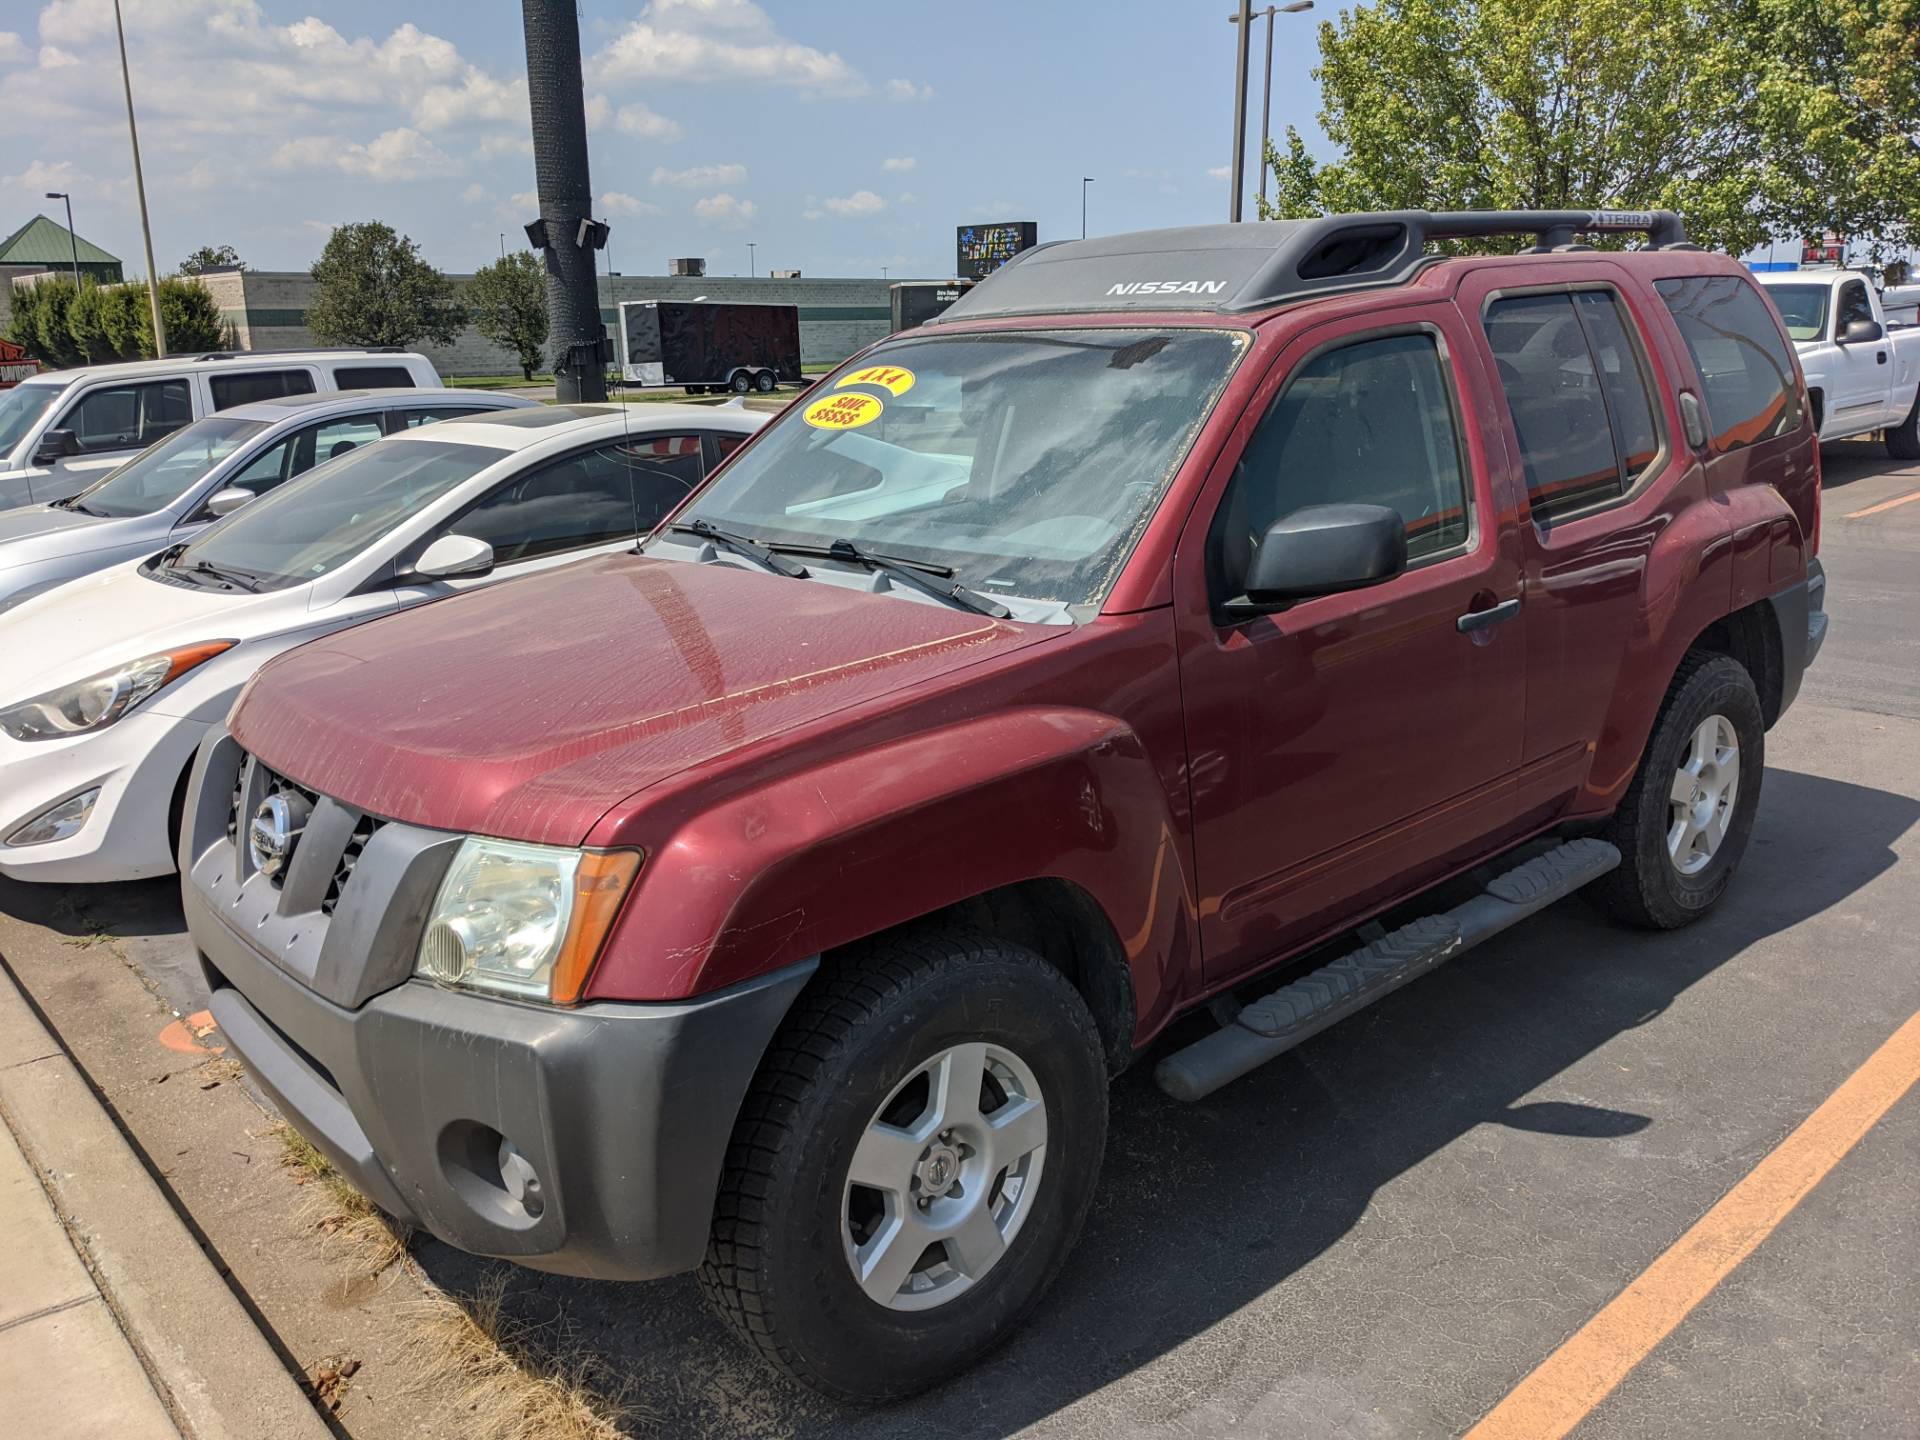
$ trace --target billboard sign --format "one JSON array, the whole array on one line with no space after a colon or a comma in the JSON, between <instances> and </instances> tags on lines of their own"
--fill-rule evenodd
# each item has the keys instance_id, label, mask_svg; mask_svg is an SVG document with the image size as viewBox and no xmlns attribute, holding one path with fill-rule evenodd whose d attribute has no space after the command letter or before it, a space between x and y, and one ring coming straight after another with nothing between
<instances>
[{"instance_id":1,"label":"billboard sign","mask_svg":"<svg viewBox=\"0 0 1920 1440\"><path fill-rule=\"evenodd\" d=\"M24 347L0 337L0 389L10 388L38 373L40 368L39 363L30 357Z\"/></svg>"},{"instance_id":2,"label":"billboard sign","mask_svg":"<svg viewBox=\"0 0 1920 1440\"><path fill-rule=\"evenodd\" d=\"M960 278L972 280L983 279L1020 252L1037 244L1037 222L1023 221L957 226L957 250L956 273Z\"/></svg>"},{"instance_id":3,"label":"billboard sign","mask_svg":"<svg viewBox=\"0 0 1920 1440\"><path fill-rule=\"evenodd\" d=\"M1846 237L1839 232L1828 229L1818 240L1809 238L1802 247L1801 262L1802 266L1823 266L1844 267L1846 255Z\"/></svg>"}]
</instances>

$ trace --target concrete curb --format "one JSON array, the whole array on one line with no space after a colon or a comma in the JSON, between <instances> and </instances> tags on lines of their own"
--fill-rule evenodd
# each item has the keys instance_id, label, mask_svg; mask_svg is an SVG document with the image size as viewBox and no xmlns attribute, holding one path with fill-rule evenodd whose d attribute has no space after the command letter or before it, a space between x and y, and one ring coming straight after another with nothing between
<instances>
[{"instance_id":1,"label":"concrete curb","mask_svg":"<svg viewBox=\"0 0 1920 1440\"><path fill-rule=\"evenodd\" d=\"M0 966L0 1113L41 1180L100 1289L182 1432L192 1440L328 1440L333 1433L179 1216L67 1054L32 1009L11 972Z\"/></svg>"}]
</instances>

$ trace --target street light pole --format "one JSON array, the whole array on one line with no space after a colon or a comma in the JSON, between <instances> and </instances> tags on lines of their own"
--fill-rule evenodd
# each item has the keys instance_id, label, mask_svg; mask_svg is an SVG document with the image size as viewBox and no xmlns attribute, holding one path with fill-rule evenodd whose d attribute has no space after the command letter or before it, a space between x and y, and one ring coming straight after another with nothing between
<instances>
[{"instance_id":1,"label":"street light pole","mask_svg":"<svg viewBox=\"0 0 1920 1440\"><path fill-rule=\"evenodd\" d=\"M756 242L747 242L750 255L750 278L757 278L757 262L755 256L756 246Z\"/></svg>"},{"instance_id":2,"label":"street light pole","mask_svg":"<svg viewBox=\"0 0 1920 1440\"><path fill-rule=\"evenodd\" d=\"M131 146L133 168L142 228L148 283L151 317L157 359L167 356L166 337L158 299L158 277L155 265L150 226L142 172L121 13L120 0L113 1Z\"/></svg>"},{"instance_id":3,"label":"street light pole","mask_svg":"<svg viewBox=\"0 0 1920 1440\"><path fill-rule=\"evenodd\" d=\"M1244 120L1245 93L1249 63L1249 28L1251 21L1251 0L1243 0L1241 12L1228 17L1229 21L1239 27L1235 143L1233 174L1234 193L1229 218L1235 222L1241 219L1241 188L1243 184ZM1259 199L1264 203L1266 197L1267 175L1266 153L1270 138L1273 37L1276 13L1295 14L1314 9L1314 0L1294 0L1284 5L1268 5L1263 12L1267 22L1260 160Z\"/></svg>"},{"instance_id":4,"label":"street light pole","mask_svg":"<svg viewBox=\"0 0 1920 1440\"><path fill-rule=\"evenodd\" d=\"M78 293L81 283L81 278L77 255L77 239L74 232L70 194L63 192L45 192L45 198L58 198L63 200L66 206L67 226L69 232L73 279Z\"/></svg>"},{"instance_id":5,"label":"street light pole","mask_svg":"<svg viewBox=\"0 0 1920 1440\"><path fill-rule=\"evenodd\" d=\"M1244 191L1244 158L1246 91L1248 78L1252 0L1241 0L1238 23L1235 81L1233 147L1230 169L1231 191L1229 221L1236 224L1242 220L1242 202Z\"/></svg>"},{"instance_id":6,"label":"street light pole","mask_svg":"<svg viewBox=\"0 0 1920 1440\"><path fill-rule=\"evenodd\" d=\"M1094 177L1082 177L1082 239L1087 239L1087 185L1094 182Z\"/></svg>"}]
</instances>

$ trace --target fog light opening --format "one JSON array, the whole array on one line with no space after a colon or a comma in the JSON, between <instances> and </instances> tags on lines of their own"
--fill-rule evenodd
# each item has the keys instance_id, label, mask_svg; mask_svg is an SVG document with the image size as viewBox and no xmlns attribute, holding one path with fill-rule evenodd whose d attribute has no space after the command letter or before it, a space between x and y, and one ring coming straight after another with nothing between
<instances>
[{"instance_id":1,"label":"fog light opening","mask_svg":"<svg viewBox=\"0 0 1920 1440\"><path fill-rule=\"evenodd\" d=\"M543 1180L532 1161L498 1130L477 1121L456 1121L441 1132L438 1144L440 1165L448 1183L468 1208L490 1223L509 1229L527 1230L539 1222L549 1203Z\"/></svg>"},{"instance_id":2,"label":"fog light opening","mask_svg":"<svg viewBox=\"0 0 1920 1440\"><path fill-rule=\"evenodd\" d=\"M8 846L28 846L66 840L79 833L86 823L101 793L100 787L95 787L62 801L29 820L6 838Z\"/></svg>"}]
</instances>

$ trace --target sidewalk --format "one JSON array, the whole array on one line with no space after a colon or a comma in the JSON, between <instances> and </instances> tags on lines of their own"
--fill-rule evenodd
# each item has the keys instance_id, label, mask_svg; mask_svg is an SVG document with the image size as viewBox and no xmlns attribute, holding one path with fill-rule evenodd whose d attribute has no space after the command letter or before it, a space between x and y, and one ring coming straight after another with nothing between
<instances>
[{"instance_id":1,"label":"sidewalk","mask_svg":"<svg viewBox=\"0 0 1920 1440\"><path fill-rule=\"evenodd\" d=\"M10 970L0 963L0 1231L9 1241L0 1269L0 1436L60 1440L326 1440L330 1433L274 1347L182 1219L83 1076L25 998Z\"/></svg>"},{"instance_id":2,"label":"sidewalk","mask_svg":"<svg viewBox=\"0 0 1920 1440\"><path fill-rule=\"evenodd\" d=\"M127 1339L74 1248L9 1129L0 1126L0 1228L10 1237L7 1282L0 1290L0 1433L54 1440L91 1440L95 1436L126 1440L175 1440L178 1434Z\"/></svg>"}]
</instances>

